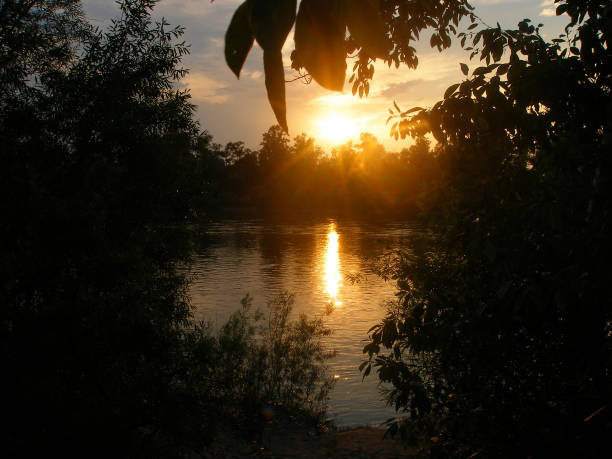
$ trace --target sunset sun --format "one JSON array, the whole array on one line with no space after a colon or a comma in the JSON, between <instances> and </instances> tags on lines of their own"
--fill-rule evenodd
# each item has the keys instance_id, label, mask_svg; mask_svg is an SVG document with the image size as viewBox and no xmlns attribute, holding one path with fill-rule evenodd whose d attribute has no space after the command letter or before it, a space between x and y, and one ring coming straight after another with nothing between
<instances>
[{"instance_id":1,"label":"sunset sun","mask_svg":"<svg viewBox=\"0 0 612 459\"><path fill-rule=\"evenodd\" d=\"M337 143L341 143L346 142L351 139L358 136L359 130L358 122L342 115L331 114L315 122L317 128L316 137Z\"/></svg>"}]
</instances>

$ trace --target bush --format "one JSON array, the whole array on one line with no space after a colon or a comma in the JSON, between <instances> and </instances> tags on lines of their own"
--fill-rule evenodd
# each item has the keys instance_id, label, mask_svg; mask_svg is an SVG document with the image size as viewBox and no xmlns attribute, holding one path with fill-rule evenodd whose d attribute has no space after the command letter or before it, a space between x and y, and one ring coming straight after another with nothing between
<instances>
[{"instance_id":1,"label":"bush","mask_svg":"<svg viewBox=\"0 0 612 459\"><path fill-rule=\"evenodd\" d=\"M215 334L210 324L202 323L186 336L190 343L187 349L193 349L191 368L197 368L194 384L209 393L215 405L222 408L216 412L220 423L238 429L238 433L253 435L261 432L265 422L301 414L315 423L323 422L326 411L327 396L332 387L332 380L328 378L326 363L334 354L326 350L323 338L330 335L331 330L325 327L321 318L309 319L303 314L294 320L289 319L294 297L284 292L269 303L265 314L260 311L252 311L252 298L248 296L242 300L242 308L235 312Z\"/></svg>"}]
</instances>

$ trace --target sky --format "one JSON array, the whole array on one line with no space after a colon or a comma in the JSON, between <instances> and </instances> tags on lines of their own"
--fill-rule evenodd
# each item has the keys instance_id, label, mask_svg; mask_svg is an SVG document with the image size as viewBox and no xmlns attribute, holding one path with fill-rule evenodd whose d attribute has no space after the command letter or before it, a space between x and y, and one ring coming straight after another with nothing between
<instances>
[{"instance_id":1,"label":"sky","mask_svg":"<svg viewBox=\"0 0 612 459\"><path fill-rule=\"evenodd\" d=\"M351 84L345 83L344 93L329 91L320 87L314 82L308 85L299 80L287 84L287 114L290 137L305 133L317 139L317 143L326 151L349 140L358 141L359 132L369 132L375 135L388 151L399 151L412 143L409 139L396 141L389 136L390 126L385 124L389 109L395 100L402 110L415 106L428 107L440 99L448 86L465 78L461 72L459 62L468 63L472 69L480 65L477 60L470 62L468 53L455 46L441 53L430 48L427 34L423 34L419 43L413 44L417 50L419 65L415 71L406 67L390 68L380 60L375 63L375 73L368 98L361 98L351 95ZM181 84L190 90L193 103L197 105L196 115L202 127L213 135L215 142L223 145L231 141L244 141L247 147L257 150L263 133L277 122L267 100L263 71L263 57L260 47L255 44L243 68L240 79L236 78L227 66L224 57L224 35L233 13L243 0L161 0L154 11L154 18L164 17L171 25L185 26L184 40L190 44L190 54L183 59L183 66L190 71ZM567 21L554 15L554 0L472 0L476 14L489 24L500 23L503 28L514 28L522 18L531 18L534 24L543 23L542 35L548 39L555 38L562 30ZM84 0L85 11L91 22L102 28L110 23L110 18L119 15L115 0ZM291 68L290 53L294 48L292 31L283 49L286 81L297 76ZM348 61L348 71L353 66Z\"/></svg>"}]
</instances>

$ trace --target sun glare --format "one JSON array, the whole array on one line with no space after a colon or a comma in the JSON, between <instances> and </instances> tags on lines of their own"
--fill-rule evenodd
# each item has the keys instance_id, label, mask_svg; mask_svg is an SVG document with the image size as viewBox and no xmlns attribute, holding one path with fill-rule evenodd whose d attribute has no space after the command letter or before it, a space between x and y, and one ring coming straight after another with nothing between
<instances>
[{"instance_id":1,"label":"sun glare","mask_svg":"<svg viewBox=\"0 0 612 459\"><path fill-rule=\"evenodd\" d=\"M317 126L317 137L326 140L337 143L343 143L357 137L359 133L359 127L357 122L345 116L332 114L315 122Z\"/></svg>"}]
</instances>

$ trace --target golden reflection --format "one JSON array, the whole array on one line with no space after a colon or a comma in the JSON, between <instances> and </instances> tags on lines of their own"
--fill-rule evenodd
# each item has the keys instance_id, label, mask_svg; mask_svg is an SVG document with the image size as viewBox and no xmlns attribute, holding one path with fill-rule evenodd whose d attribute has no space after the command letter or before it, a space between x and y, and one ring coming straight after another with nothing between
<instances>
[{"instance_id":1,"label":"golden reflection","mask_svg":"<svg viewBox=\"0 0 612 459\"><path fill-rule=\"evenodd\" d=\"M326 254L325 261L325 270L324 279L326 288L325 292L330 296L335 305L341 305L342 303L337 300L339 289L341 283L338 234L337 235L335 223L331 223L328 228Z\"/></svg>"}]
</instances>

